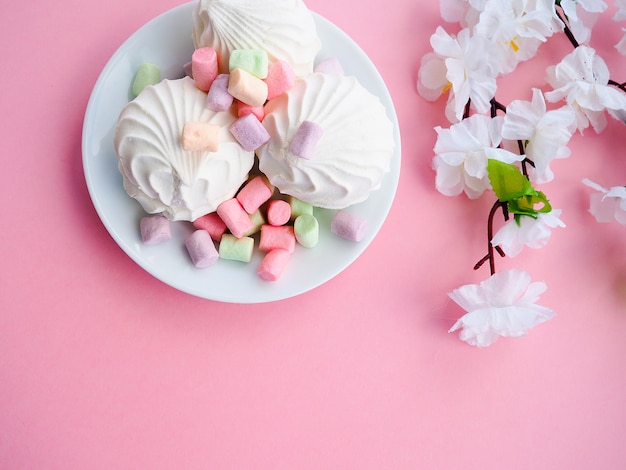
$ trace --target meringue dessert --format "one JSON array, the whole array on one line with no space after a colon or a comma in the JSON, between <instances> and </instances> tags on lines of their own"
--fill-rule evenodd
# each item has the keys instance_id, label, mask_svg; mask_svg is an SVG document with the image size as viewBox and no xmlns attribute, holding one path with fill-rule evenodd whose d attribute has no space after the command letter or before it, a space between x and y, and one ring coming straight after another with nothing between
<instances>
[{"instance_id":1,"label":"meringue dessert","mask_svg":"<svg viewBox=\"0 0 626 470\"><path fill-rule=\"evenodd\" d=\"M394 149L393 125L379 99L364 88L355 77L335 74L314 73L306 77L297 79L293 87L286 93L267 103L263 124L272 138L256 151L260 170L281 193L295 197L316 207L331 209L342 209L365 200L373 190L379 188L385 174L389 172ZM305 159L293 153L291 143L301 124L308 121L322 127L323 132L311 156Z\"/></svg>"},{"instance_id":2,"label":"meringue dessert","mask_svg":"<svg viewBox=\"0 0 626 470\"><path fill-rule=\"evenodd\" d=\"M118 168L122 175L124 188L129 195L137 200L148 214L162 214L171 220L184 220L191 221L210 212L214 212L219 204L233 197L246 180L254 162L254 152L244 150L230 133L229 127L238 118L233 111L217 112L210 111L206 106L207 93L198 89L190 77L176 80L165 80L153 86L148 86L134 100L127 104L120 114L114 137L115 150L118 156ZM187 122L205 122L219 127L219 146L217 151L195 150L184 150L182 140L183 128Z\"/></svg>"},{"instance_id":3,"label":"meringue dessert","mask_svg":"<svg viewBox=\"0 0 626 470\"><path fill-rule=\"evenodd\" d=\"M217 51L220 65L220 72L227 74L230 54L235 49L258 49L266 51L271 61L283 60L290 64L297 76L304 76L313 72L314 62L321 47L321 43L312 14L301 0L199 0L195 6L193 13L192 35L195 48L210 47Z\"/></svg>"}]
</instances>

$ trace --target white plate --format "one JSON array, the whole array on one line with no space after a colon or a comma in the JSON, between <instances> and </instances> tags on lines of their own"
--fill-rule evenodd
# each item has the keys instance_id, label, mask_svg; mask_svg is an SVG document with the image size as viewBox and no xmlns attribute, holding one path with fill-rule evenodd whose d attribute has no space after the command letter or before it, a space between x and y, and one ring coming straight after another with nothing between
<instances>
[{"instance_id":1,"label":"white plate","mask_svg":"<svg viewBox=\"0 0 626 470\"><path fill-rule=\"evenodd\" d=\"M162 245L146 246L141 242L138 226L143 211L139 204L124 192L113 145L113 134L119 113L129 100L131 83L138 66L147 61L161 66L163 78L181 78L184 63L188 61L193 51L191 36L193 2L177 7L157 17L138 30L120 47L107 64L96 83L88 104L84 121L82 147L84 172L91 199L104 225L118 244L134 261L151 274L170 286L193 295L218 301L238 303L257 303L279 300L306 292L328 281L346 268L366 249L381 227L390 209L397 187L400 170L400 137L397 119L391 97L378 71L359 46L333 24L318 15L314 15L322 45L318 60L334 57L339 59L347 74L356 76L364 87L381 99L395 128L396 149L390 174L386 175L381 188L363 203L350 207L348 211L367 219L369 232L361 242L355 243L333 235L329 228L333 211L315 210L320 223L320 240L317 247L309 249L298 246L281 278L274 282L263 281L255 274L262 255L257 252L251 263L221 260L207 269L197 269L191 263L183 244L184 237L193 230L191 224L178 222L172 224L172 240Z\"/></svg>"}]
</instances>

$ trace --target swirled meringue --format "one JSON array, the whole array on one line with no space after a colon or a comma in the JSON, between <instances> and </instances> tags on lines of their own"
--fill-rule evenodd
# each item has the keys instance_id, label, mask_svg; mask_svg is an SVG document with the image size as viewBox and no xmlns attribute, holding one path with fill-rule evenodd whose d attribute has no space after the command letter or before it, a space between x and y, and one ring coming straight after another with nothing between
<instances>
[{"instance_id":1,"label":"swirled meringue","mask_svg":"<svg viewBox=\"0 0 626 470\"><path fill-rule=\"evenodd\" d=\"M295 197L318 207L333 209L341 209L365 200L371 192L379 187L384 176L389 170L395 146L392 123L388 117L385 108L378 98L360 85L356 78L334 74L315 73L298 80L288 92L266 104L266 116L263 123L272 138L257 151L260 169L281 192ZM290 143L303 120L315 122L323 128L323 133L310 159L297 157L290 150Z\"/></svg>"},{"instance_id":2,"label":"swirled meringue","mask_svg":"<svg viewBox=\"0 0 626 470\"><path fill-rule=\"evenodd\" d=\"M312 73L315 59L321 47L321 43L312 14L301 0L268 0L264 1L252 0L199 0L193 11L192 37L196 48L211 47L217 51L220 63L220 71L224 73L228 72L228 64L231 51L238 49L264 49L271 60L284 60L290 64L297 76L303 76Z\"/></svg>"},{"instance_id":3,"label":"swirled meringue","mask_svg":"<svg viewBox=\"0 0 626 470\"><path fill-rule=\"evenodd\" d=\"M246 178L254 162L254 153L245 151L234 138L227 128L238 118L233 112L212 112L206 108L206 94L197 88L191 78L165 80L156 85L145 88L137 98L125 106L120 115L115 132L114 144L118 159L118 168L122 175L124 188L129 195L137 200L148 213L162 213L172 220L192 220L214 211L221 202L233 197ZM196 151L185 151L182 146L181 137L184 124L189 121L209 122L221 127L219 148L216 152Z\"/></svg>"}]
</instances>

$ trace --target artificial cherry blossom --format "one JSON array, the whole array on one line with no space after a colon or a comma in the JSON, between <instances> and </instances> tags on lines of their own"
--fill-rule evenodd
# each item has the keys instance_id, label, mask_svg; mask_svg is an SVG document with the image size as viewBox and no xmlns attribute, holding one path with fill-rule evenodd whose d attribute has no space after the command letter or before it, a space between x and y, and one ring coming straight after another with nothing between
<instances>
[{"instance_id":1,"label":"artificial cherry blossom","mask_svg":"<svg viewBox=\"0 0 626 470\"><path fill-rule=\"evenodd\" d=\"M436 187L444 195L455 196L465 192L468 197L474 199L479 197L486 190L490 188L487 170L488 158L508 163L522 160L524 157L498 147L501 140L501 128L503 121L502 117L491 118L487 116L476 114L446 129L435 127L438 136L434 149L435 155L433 162L433 166L436 171Z\"/></svg>"},{"instance_id":2,"label":"artificial cherry blossom","mask_svg":"<svg viewBox=\"0 0 626 470\"><path fill-rule=\"evenodd\" d=\"M621 224L626 226L626 187L622 186L617 186L610 188L606 188L588 179L584 179L583 183L588 186L597 191L591 197L589 212L593 215L596 220L601 223L607 223L615 220Z\"/></svg>"},{"instance_id":3,"label":"artificial cherry blossom","mask_svg":"<svg viewBox=\"0 0 626 470\"><path fill-rule=\"evenodd\" d=\"M463 117L466 105L470 100L474 108L480 113L486 113L490 108L490 101L495 94L496 86L497 65L495 55L488 53L493 46L481 36L472 36L469 29L462 29L457 36L448 34L442 27L438 27L436 31L431 37L431 44L434 52L425 55L422 60L418 80L418 91L425 99L433 101L447 91L449 92L448 103L446 109L446 116L450 122L459 122Z\"/></svg>"},{"instance_id":4,"label":"artificial cherry blossom","mask_svg":"<svg viewBox=\"0 0 626 470\"><path fill-rule=\"evenodd\" d=\"M514 269L499 272L477 285L473 284L463 286L449 293L450 298L463 308L467 313L456 322L448 332L453 332L460 329L459 338L471 345L481 347L489 346L501 336L508 337L518 337L525 336L529 329L554 317L554 312L548 308L536 304L540 296L548 288L544 282L532 282L529 274L522 270Z\"/></svg>"},{"instance_id":5,"label":"artificial cherry blossom","mask_svg":"<svg viewBox=\"0 0 626 470\"><path fill-rule=\"evenodd\" d=\"M603 0L561 0L560 5L567 18L568 25L579 43L588 43L590 39L592 29L600 13L604 12L608 6Z\"/></svg>"},{"instance_id":6,"label":"artificial cherry blossom","mask_svg":"<svg viewBox=\"0 0 626 470\"><path fill-rule=\"evenodd\" d=\"M554 90L545 94L547 101L556 102L563 99L576 112L578 128L582 133L590 124L598 134L603 131L607 124L605 110L610 111L616 118L619 111L626 109L626 94L608 85L610 76L608 67L602 58L596 54L595 50L587 46L581 45L568 54L559 64L548 68L547 73L547 80Z\"/></svg>"},{"instance_id":7,"label":"artificial cherry blossom","mask_svg":"<svg viewBox=\"0 0 626 470\"><path fill-rule=\"evenodd\" d=\"M559 227L565 228L565 224L560 219L561 209L554 209L547 213L539 213L536 217L524 216L518 218L511 219L500 228L491 241L492 245L500 247L507 256L514 257L518 255L526 245L530 248L537 249L544 247L550 240L552 229Z\"/></svg>"},{"instance_id":8,"label":"artificial cherry blossom","mask_svg":"<svg viewBox=\"0 0 626 470\"><path fill-rule=\"evenodd\" d=\"M618 9L613 18L614 21L622 21L626 20L626 0L615 0L615 7ZM626 55L626 35L624 35L620 41L614 46L622 55ZM626 29L622 28L622 32L626 32Z\"/></svg>"},{"instance_id":9,"label":"artificial cherry blossom","mask_svg":"<svg viewBox=\"0 0 626 470\"><path fill-rule=\"evenodd\" d=\"M502 130L502 137L506 139L528 141L525 149L527 158L534 162L534 168L531 173L533 182L542 183L551 181L554 176L549 164L554 159L568 157L571 152L567 146L576 128L576 117L571 107L565 107L555 110L547 111L544 97L539 89L533 89L532 102L518 100L512 102L508 105Z\"/></svg>"}]
</instances>

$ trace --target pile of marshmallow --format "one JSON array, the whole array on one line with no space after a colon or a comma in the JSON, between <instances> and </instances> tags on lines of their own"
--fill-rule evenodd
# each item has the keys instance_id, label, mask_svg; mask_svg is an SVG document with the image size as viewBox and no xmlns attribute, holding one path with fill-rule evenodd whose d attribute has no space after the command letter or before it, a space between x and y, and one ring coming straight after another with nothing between
<instances>
[{"instance_id":1,"label":"pile of marshmallow","mask_svg":"<svg viewBox=\"0 0 626 470\"><path fill-rule=\"evenodd\" d=\"M265 254L256 272L263 280L273 281L280 279L297 245L307 248L316 247L319 236L319 223L313 213L313 205L291 196L282 196L263 174L250 176L234 197L219 204L216 211L197 218L192 222L195 230L183 241L191 259L196 268L207 268L221 259L248 262L252 260L255 244L254 236L258 234L258 249ZM229 126L229 131L246 151L254 151L271 139L262 123L265 103L285 93L293 86L295 79L294 71L286 61L278 60L270 63L266 51L251 49L233 50L229 60L229 73L219 73L218 53L209 46L195 49L191 61L185 67L187 75L193 78L195 86L207 94L206 107L214 112L227 111L236 103L238 118ZM207 122L185 122L180 138L183 150L217 152L220 136L220 127ZM310 159L325 129L315 122L303 120L290 143L289 151L298 158ZM357 242L364 238L367 228L366 220L340 209L331 220L331 232L346 239ZM141 218L140 230L143 243L147 245L159 244L171 240L171 220L162 215L152 215ZM160 71L153 64L142 64L138 70L132 88L133 94L139 95L144 88L160 82ZM329 59L317 65L316 71L328 73L344 73L337 59Z\"/></svg>"}]
</instances>

